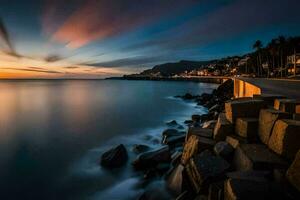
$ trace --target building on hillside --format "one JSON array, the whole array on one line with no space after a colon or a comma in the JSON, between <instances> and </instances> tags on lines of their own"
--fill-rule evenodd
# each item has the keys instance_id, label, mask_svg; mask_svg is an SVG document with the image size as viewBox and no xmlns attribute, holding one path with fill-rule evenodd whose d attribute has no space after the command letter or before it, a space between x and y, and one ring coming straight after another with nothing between
<instances>
[{"instance_id":1,"label":"building on hillside","mask_svg":"<svg viewBox=\"0 0 300 200\"><path fill-rule=\"evenodd\" d=\"M296 53L298 54L288 56L287 59L287 67L288 73L289 75L298 74L300 73L300 53Z\"/></svg>"}]
</instances>

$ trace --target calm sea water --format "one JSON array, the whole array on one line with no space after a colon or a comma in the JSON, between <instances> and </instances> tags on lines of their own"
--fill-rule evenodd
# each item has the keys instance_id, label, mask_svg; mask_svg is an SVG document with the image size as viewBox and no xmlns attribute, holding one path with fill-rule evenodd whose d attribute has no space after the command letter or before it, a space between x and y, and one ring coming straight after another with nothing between
<instances>
[{"instance_id":1,"label":"calm sea water","mask_svg":"<svg viewBox=\"0 0 300 200\"><path fill-rule=\"evenodd\" d=\"M192 114L206 112L203 108L195 108L194 104L184 102L171 96L188 92L195 93L210 92L217 85L210 84L183 82L120 81L116 80L87 81L73 80L66 80L62 81L0 81L0 199L135 199L138 194L142 192L139 179L136 173L131 170L130 163L122 169L110 171L102 169L98 164L101 153L113 145L121 143L125 144L129 152L132 144L147 144L154 148L158 145L157 142L160 138L161 132L166 126L164 122L175 119L181 123ZM134 159L134 154L130 152L130 160Z\"/></svg>"}]
</instances>

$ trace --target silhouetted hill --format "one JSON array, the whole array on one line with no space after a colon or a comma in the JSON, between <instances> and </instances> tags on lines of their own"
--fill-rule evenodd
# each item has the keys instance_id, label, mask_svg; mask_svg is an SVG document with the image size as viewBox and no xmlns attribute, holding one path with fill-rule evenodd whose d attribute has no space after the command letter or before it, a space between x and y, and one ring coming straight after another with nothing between
<instances>
[{"instance_id":1,"label":"silhouetted hill","mask_svg":"<svg viewBox=\"0 0 300 200\"><path fill-rule=\"evenodd\" d=\"M156 73L160 72L162 76L168 76L181 73L185 71L190 71L192 70L202 68L200 67L208 64L212 61L191 61L181 60L183 61L172 63L167 63L154 66L152 69L146 70L141 73L141 75L148 75L152 73Z\"/></svg>"}]
</instances>

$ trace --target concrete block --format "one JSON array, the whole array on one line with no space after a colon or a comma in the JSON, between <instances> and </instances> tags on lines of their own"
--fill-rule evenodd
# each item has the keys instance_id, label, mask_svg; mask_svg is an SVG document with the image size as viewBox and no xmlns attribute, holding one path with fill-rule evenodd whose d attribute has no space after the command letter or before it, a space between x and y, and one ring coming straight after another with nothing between
<instances>
[{"instance_id":1,"label":"concrete block","mask_svg":"<svg viewBox=\"0 0 300 200\"><path fill-rule=\"evenodd\" d=\"M269 148L278 154L283 156L288 159L292 160L293 159L300 148L300 121L284 119L283 120L279 120L275 123L273 131L270 139L268 144Z\"/></svg>"},{"instance_id":2,"label":"concrete block","mask_svg":"<svg viewBox=\"0 0 300 200\"><path fill-rule=\"evenodd\" d=\"M287 119L291 118L291 114L277 110L271 109L263 109L260 111L259 120L259 125L258 132L260 140L265 144L268 144L275 122L279 119Z\"/></svg>"},{"instance_id":3,"label":"concrete block","mask_svg":"<svg viewBox=\"0 0 300 200\"><path fill-rule=\"evenodd\" d=\"M231 122L231 123L235 123L236 119L239 118L258 118L260 110L266 107L266 103L262 100L255 100L257 99L248 100L238 99L240 100L235 100L229 101L225 103L225 111L227 120Z\"/></svg>"},{"instance_id":4,"label":"concrete block","mask_svg":"<svg viewBox=\"0 0 300 200\"><path fill-rule=\"evenodd\" d=\"M222 141L226 139L226 136L232 134L234 131L233 124L229 122L226 118L225 114L224 113L220 113L218 119L216 126L215 125L213 136L216 141Z\"/></svg>"},{"instance_id":5,"label":"concrete block","mask_svg":"<svg viewBox=\"0 0 300 200\"><path fill-rule=\"evenodd\" d=\"M209 120L211 121L207 121L203 123L202 128L205 128L214 129L215 126L217 122L217 120Z\"/></svg>"},{"instance_id":6,"label":"concrete block","mask_svg":"<svg viewBox=\"0 0 300 200\"><path fill-rule=\"evenodd\" d=\"M213 131L212 129L197 127L190 127L188 130L187 134L186 135L186 141L188 141L189 137L192 135L201 136L199 137L213 138Z\"/></svg>"},{"instance_id":7,"label":"concrete block","mask_svg":"<svg viewBox=\"0 0 300 200\"><path fill-rule=\"evenodd\" d=\"M229 163L222 158L218 156L210 155L206 153L202 153L197 155L190 159L189 163L186 167L188 176L191 182L194 189L197 193L202 190L204 186L208 187L209 183L214 181L224 176L226 171L228 170L230 166Z\"/></svg>"},{"instance_id":8,"label":"concrete block","mask_svg":"<svg viewBox=\"0 0 300 200\"><path fill-rule=\"evenodd\" d=\"M276 99L286 99L286 97L281 95L269 94L263 94L259 95L253 95L253 98L256 99L265 101L268 106L273 107L274 105L275 98Z\"/></svg>"},{"instance_id":9,"label":"concrete block","mask_svg":"<svg viewBox=\"0 0 300 200\"><path fill-rule=\"evenodd\" d=\"M242 179L227 179L229 180L225 181L224 188L224 200L253 200L253 199L257 200L274 199L284 199L284 197L283 193L279 190L278 190L276 186L267 181L246 180Z\"/></svg>"},{"instance_id":10,"label":"concrete block","mask_svg":"<svg viewBox=\"0 0 300 200\"><path fill-rule=\"evenodd\" d=\"M276 168L282 169L287 167L287 163L281 158L277 155L268 149L265 145L257 144L240 144L236 149L233 161L236 170L246 171L249 170L272 170Z\"/></svg>"},{"instance_id":11,"label":"concrete block","mask_svg":"<svg viewBox=\"0 0 300 200\"><path fill-rule=\"evenodd\" d=\"M300 113L297 113L293 114L293 119L299 121L300 121Z\"/></svg>"},{"instance_id":12,"label":"concrete block","mask_svg":"<svg viewBox=\"0 0 300 200\"><path fill-rule=\"evenodd\" d=\"M173 170L167 179L167 186L170 191L174 194L176 195L180 195L182 193L183 175L182 173L184 169L184 166L179 164L176 168L173 169Z\"/></svg>"},{"instance_id":13,"label":"concrete block","mask_svg":"<svg viewBox=\"0 0 300 200\"><path fill-rule=\"evenodd\" d=\"M256 118L238 118L236 121L235 129L235 133L240 136L243 137L247 138L250 141L256 141L258 137L258 119Z\"/></svg>"},{"instance_id":14,"label":"concrete block","mask_svg":"<svg viewBox=\"0 0 300 200\"><path fill-rule=\"evenodd\" d=\"M296 107L295 113L300 114L300 104L297 104Z\"/></svg>"},{"instance_id":15,"label":"concrete block","mask_svg":"<svg viewBox=\"0 0 300 200\"><path fill-rule=\"evenodd\" d=\"M286 177L290 184L298 190L299 193L300 191L300 150L299 150L293 162L287 171Z\"/></svg>"},{"instance_id":16,"label":"concrete block","mask_svg":"<svg viewBox=\"0 0 300 200\"><path fill-rule=\"evenodd\" d=\"M205 150L209 149L213 150L213 148L216 142L214 140L207 138L194 135L191 135L186 143L184 147L183 152L181 159L181 162L184 166L190 159L190 158L197 154L198 154Z\"/></svg>"},{"instance_id":17,"label":"concrete block","mask_svg":"<svg viewBox=\"0 0 300 200\"><path fill-rule=\"evenodd\" d=\"M218 181L220 182L215 182L211 184L210 183L209 189L208 200L223 200L224 198L224 181Z\"/></svg>"},{"instance_id":18,"label":"concrete block","mask_svg":"<svg viewBox=\"0 0 300 200\"><path fill-rule=\"evenodd\" d=\"M284 111L282 112L295 113L296 111L296 106L300 104L299 103L296 99L276 99L274 102L274 108L277 110Z\"/></svg>"}]
</instances>

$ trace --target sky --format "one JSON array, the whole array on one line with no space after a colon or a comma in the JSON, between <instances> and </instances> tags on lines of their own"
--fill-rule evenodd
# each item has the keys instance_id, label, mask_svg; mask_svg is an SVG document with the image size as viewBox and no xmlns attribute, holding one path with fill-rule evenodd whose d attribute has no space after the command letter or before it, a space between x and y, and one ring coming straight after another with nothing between
<instances>
[{"instance_id":1,"label":"sky","mask_svg":"<svg viewBox=\"0 0 300 200\"><path fill-rule=\"evenodd\" d=\"M299 12L300 0L0 0L0 78L100 78L140 72L157 64L182 60L189 60L202 61L236 55L241 55L253 51L252 47L254 42L259 39L266 43L271 39L280 35L289 36L295 36L300 35L300 17Z\"/></svg>"}]
</instances>

